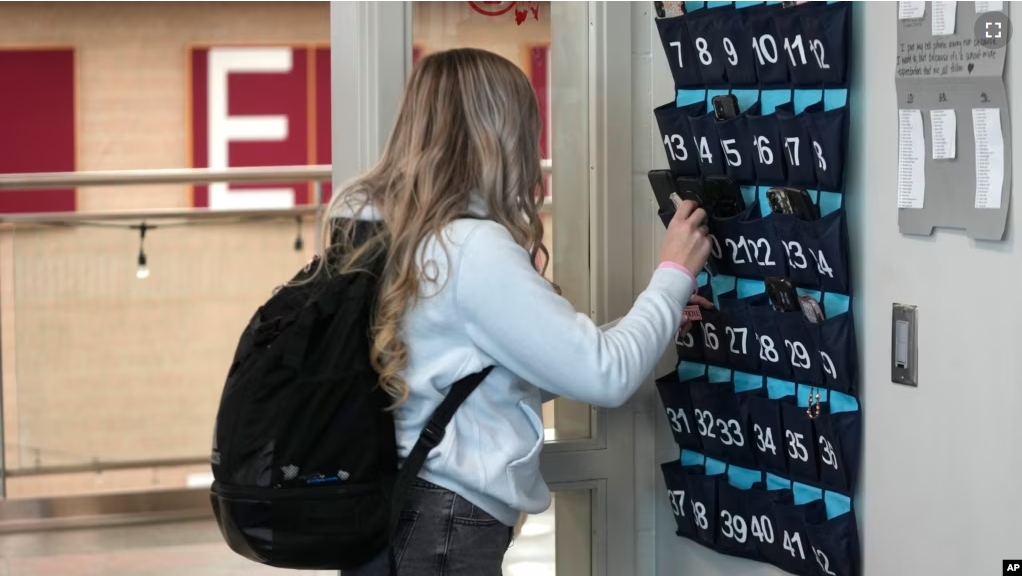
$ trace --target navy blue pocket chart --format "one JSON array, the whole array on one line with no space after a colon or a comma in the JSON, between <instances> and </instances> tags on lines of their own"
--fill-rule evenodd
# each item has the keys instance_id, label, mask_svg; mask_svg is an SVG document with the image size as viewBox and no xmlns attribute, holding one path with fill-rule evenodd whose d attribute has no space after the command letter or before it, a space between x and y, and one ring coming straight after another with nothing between
<instances>
[{"instance_id":1,"label":"navy blue pocket chart","mask_svg":"<svg viewBox=\"0 0 1022 576\"><path fill-rule=\"evenodd\" d=\"M739 212L716 212L707 197L711 255L699 278L698 294L714 303L697 321L683 321L676 335L677 369L655 381L679 458L662 464L668 506L677 522L677 535L724 554L767 563L798 576L861 576L861 555L854 501L861 459L862 416L849 249L846 186L850 116L849 86L852 2L840 1L792 4L777 2L686 2L686 15L655 19L676 89L676 99L654 109L666 160L675 178L727 177L739 186L746 206ZM798 298L800 310L778 309L772 297L783 279ZM739 111L716 114L712 98L731 94Z\"/></svg>"}]
</instances>

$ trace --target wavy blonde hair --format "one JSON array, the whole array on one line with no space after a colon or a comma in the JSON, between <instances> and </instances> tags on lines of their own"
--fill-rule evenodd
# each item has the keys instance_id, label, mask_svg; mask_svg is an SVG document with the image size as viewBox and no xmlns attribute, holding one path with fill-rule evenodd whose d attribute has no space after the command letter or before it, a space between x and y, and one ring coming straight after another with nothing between
<instances>
[{"instance_id":1,"label":"wavy blonde hair","mask_svg":"<svg viewBox=\"0 0 1022 576\"><path fill-rule=\"evenodd\" d=\"M335 208L355 197L376 210L382 224L368 240L356 239L355 219L335 218L327 220L324 251L339 274L361 268L372 257L385 251L386 257L371 323L371 364L378 374L380 386L400 405L409 395L403 376L410 355L400 327L405 313L419 300L421 280L432 280L417 260L417 250L426 238L435 237L442 243L441 230L455 219L478 216L468 210L473 195L486 206L486 218L505 226L517 243L530 253L539 273L543 273L550 256L543 243L543 228L539 213L543 200L539 143L542 126L537 101L529 80L513 63L495 54L477 49L456 49L426 56L416 65L407 84L395 126L378 163L362 175L340 187L326 213L337 214Z\"/></svg>"}]
</instances>

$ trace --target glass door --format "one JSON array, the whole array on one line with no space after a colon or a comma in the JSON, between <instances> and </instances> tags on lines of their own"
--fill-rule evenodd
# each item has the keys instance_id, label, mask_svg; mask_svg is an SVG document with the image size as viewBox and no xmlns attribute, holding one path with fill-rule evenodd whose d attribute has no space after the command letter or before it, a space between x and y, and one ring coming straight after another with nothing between
<instances>
[{"instance_id":1,"label":"glass door","mask_svg":"<svg viewBox=\"0 0 1022 576\"><path fill-rule=\"evenodd\" d=\"M333 103L335 182L355 174L337 171L345 163L353 170L351 159L336 156L339 149L358 155L363 170L387 136L400 95L396 74L404 79L417 60L431 53L459 47L474 47L498 53L518 65L531 81L539 103L544 127L541 144L546 176L546 200L542 215L551 260L546 272L576 308L602 325L622 313L621 306L611 306L605 279L612 276L623 289L617 300L631 302L630 243L624 249L629 257L615 264L628 272L612 270L602 247L611 231L606 225L606 166L608 123L605 115L607 76L600 70L623 60L623 74L629 75L629 9L602 2L404 2L401 16L391 6L398 3L332 2L331 35L333 46L349 45L356 62L333 61L333 86L347 86L354 95ZM634 486L632 464L634 425L627 410L605 410L560 398L544 405L543 416L547 443L542 456L543 475L554 494L554 504L547 512L529 518L505 559L504 573L509 576L601 576L634 572ZM623 138L628 162L618 174L622 219L631 222L630 175L631 141ZM621 11L615 26L624 33L621 56L608 59L606 41L621 35L607 32L608 10ZM394 58L394 31L405 30L404 58ZM611 111L630 119L630 108ZM630 80L622 86L628 94ZM337 118L345 113L347 124Z\"/></svg>"}]
</instances>

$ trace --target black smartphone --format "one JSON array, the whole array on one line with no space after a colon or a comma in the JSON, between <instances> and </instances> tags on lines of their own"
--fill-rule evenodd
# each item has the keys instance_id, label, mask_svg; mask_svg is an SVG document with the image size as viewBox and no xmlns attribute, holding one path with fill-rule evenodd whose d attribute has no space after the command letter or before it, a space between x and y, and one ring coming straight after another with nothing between
<instances>
[{"instance_id":1,"label":"black smartphone","mask_svg":"<svg viewBox=\"0 0 1022 576\"><path fill-rule=\"evenodd\" d=\"M717 120L722 120L735 117L740 113L737 97L731 94L723 95L714 96L711 101L715 116Z\"/></svg>"},{"instance_id":2,"label":"black smartphone","mask_svg":"<svg viewBox=\"0 0 1022 576\"><path fill-rule=\"evenodd\" d=\"M694 201L700 208L709 211L709 207L712 203L707 197L705 184L702 178L696 177L680 177L675 179L674 188L682 199Z\"/></svg>"},{"instance_id":3,"label":"black smartphone","mask_svg":"<svg viewBox=\"0 0 1022 576\"><path fill-rule=\"evenodd\" d=\"M675 185L675 180L670 170L652 170L648 172L648 178L658 205L659 209L666 212L674 212L675 208L670 198L671 194L676 192Z\"/></svg>"},{"instance_id":4,"label":"black smartphone","mask_svg":"<svg viewBox=\"0 0 1022 576\"><path fill-rule=\"evenodd\" d=\"M773 277L768 277L765 281L766 291L775 310L783 312L798 312L802 311L802 306L798 295L792 283L787 278Z\"/></svg>"},{"instance_id":5,"label":"black smartphone","mask_svg":"<svg viewBox=\"0 0 1022 576\"><path fill-rule=\"evenodd\" d=\"M656 15L657 18L662 18L666 17L666 14L664 6L664 2L660 1L653 2Z\"/></svg>"},{"instance_id":6,"label":"black smartphone","mask_svg":"<svg viewBox=\"0 0 1022 576\"><path fill-rule=\"evenodd\" d=\"M820 216L818 206L814 204L811 197L805 189L795 188L782 188L786 196L795 216L802 220L811 221L818 220Z\"/></svg>"},{"instance_id":7,"label":"black smartphone","mask_svg":"<svg viewBox=\"0 0 1022 576\"><path fill-rule=\"evenodd\" d=\"M766 194L770 210L774 213L787 214L794 214L795 210L783 188L770 188Z\"/></svg>"},{"instance_id":8,"label":"black smartphone","mask_svg":"<svg viewBox=\"0 0 1022 576\"><path fill-rule=\"evenodd\" d=\"M708 191L706 195L713 197L712 214L720 218L727 218L738 215L747 208L739 186L731 177L705 177L705 187Z\"/></svg>"}]
</instances>

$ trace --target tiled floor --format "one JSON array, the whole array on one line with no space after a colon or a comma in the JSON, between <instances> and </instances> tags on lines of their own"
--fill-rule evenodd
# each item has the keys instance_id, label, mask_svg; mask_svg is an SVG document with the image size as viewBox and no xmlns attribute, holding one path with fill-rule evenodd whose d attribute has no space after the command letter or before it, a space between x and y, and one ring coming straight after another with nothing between
<instances>
[{"instance_id":1,"label":"tiled floor","mask_svg":"<svg viewBox=\"0 0 1022 576\"><path fill-rule=\"evenodd\" d=\"M239 576L297 573L266 568L234 555L223 543L216 525L210 520L151 525L9 535L0 535L0 576ZM547 513L533 517L527 522L522 535L511 548L505 558L505 576L554 576L554 514L552 506ZM336 575L331 572L301 572L310 575Z\"/></svg>"}]
</instances>

